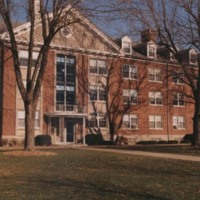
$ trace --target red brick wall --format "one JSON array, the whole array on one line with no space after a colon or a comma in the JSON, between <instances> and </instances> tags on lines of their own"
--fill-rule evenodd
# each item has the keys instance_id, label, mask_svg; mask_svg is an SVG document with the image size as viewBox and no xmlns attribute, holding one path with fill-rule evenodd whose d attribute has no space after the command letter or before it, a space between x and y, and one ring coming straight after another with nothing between
<instances>
[{"instance_id":1,"label":"red brick wall","mask_svg":"<svg viewBox=\"0 0 200 200\"><path fill-rule=\"evenodd\" d=\"M42 116L44 117L45 112L46 112L49 107L54 105L54 98L55 96L54 91L55 73L55 53L54 51L50 51L48 56L48 60L44 76L42 92L42 100L43 112L44 112ZM43 127L43 132L41 133L47 133L47 125L43 119L42 120Z\"/></svg>"},{"instance_id":2,"label":"red brick wall","mask_svg":"<svg viewBox=\"0 0 200 200\"><path fill-rule=\"evenodd\" d=\"M139 122L139 130L127 130L121 129L121 134L129 135L133 134L134 135L141 135L145 134L150 135L162 135L167 137L167 108L169 105L170 110L169 115L169 131L170 135L183 135L187 133L192 133L192 121L193 113L194 109L192 103L188 103L186 98L186 105L182 107L176 107L172 105L172 98L173 100L172 91L175 90L183 91L191 94L190 88L186 84L182 85L173 84L171 76L169 79L169 88L168 92L170 104L167 106L167 102L166 98L167 94L166 89L167 89L166 68L166 64L156 63L145 61L129 60L125 60L122 62L127 63L134 64L138 66L138 73L139 77L137 81L131 81L131 88L138 88L138 96L139 104L136 106L132 106L133 109L130 113L138 115ZM162 83L150 82L148 78L148 68L150 67L161 68L163 73L163 78ZM149 105L148 101L149 95L148 97L150 91L161 91L163 95L163 105L159 106ZM157 129L149 129L149 115L163 115L163 129L155 130ZM173 115L185 116L186 120L185 129L181 130L175 129L173 127L172 119ZM129 83L125 80L123 84L123 88L126 88ZM174 67L173 65L168 67Z\"/></svg>"},{"instance_id":3,"label":"red brick wall","mask_svg":"<svg viewBox=\"0 0 200 200\"><path fill-rule=\"evenodd\" d=\"M15 135L16 119L16 82L15 75L13 67L13 60L10 51L6 50L5 53L4 65L3 74L3 96L2 119L2 135L5 136L13 136Z\"/></svg>"}]
</instances>

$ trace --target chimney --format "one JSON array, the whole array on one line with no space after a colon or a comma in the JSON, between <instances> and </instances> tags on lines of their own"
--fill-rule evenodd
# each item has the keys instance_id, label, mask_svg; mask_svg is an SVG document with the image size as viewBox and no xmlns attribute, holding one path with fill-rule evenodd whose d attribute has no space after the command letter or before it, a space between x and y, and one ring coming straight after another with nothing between
<instances>
[{"instance_id":1,"label":"chimney","mask_svg":"<svg viewBox=\"0 0 200 200\"><path fill-rule=\"evenodd\" d=\"M156 42L157 38L157 34L155 30L151 29L148 29L141 32L141 42L144 43L151 41Z\"/></svg>"}]
</instances>

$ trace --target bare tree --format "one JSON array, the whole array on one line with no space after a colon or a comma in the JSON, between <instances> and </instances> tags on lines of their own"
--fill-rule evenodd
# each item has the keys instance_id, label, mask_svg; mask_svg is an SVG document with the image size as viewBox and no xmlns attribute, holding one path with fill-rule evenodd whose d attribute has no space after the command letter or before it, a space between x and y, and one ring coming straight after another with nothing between
<instances>
[{"instance_id":1,"label":"bare tree","mask_svg":"<svg viewBox=\"0 0 200 200\"><path fill-rule=\"evenodd\" d=\"M103 114L103 129L107 124L107 129L106 133L109 134L111 143L115 141L115 136L118 136L122 127L123 123L123 119L124 115L132 113L137 110L142 106L148 105L148 102L144 102L144 99L137 97L140 95L132 96L127 96L123 98L123 89L127 90L126 91L134 89L138 95L145 85L143 83L145 79L144 74L143 67L137 69L134 74L132 74L130 79L124 79L122 73L123 75L123 68L124 64L130 66L134 65L133 61L127 60L122 61L117 57L107 57L106 64L107 66L102 67L98 76L93 74L97 70L96 67L91 67L89 70L91 72L88 76L88 69L86 66L82 65L82 67L77 75L79 80L79 91L82 91L81 96L81 102L85 102L85 97L89 95L90 101L90 111L93 117L89 118L88 123L88 127L91 133L100 136L104 135L104 131L102 131L102 127L98 121L98 114Z\"/></svg>"},{"instance_id":2,"label":"bare tree","mask_svg":"<svg viewBox=\"0 0 200 200\"><path fill-rule=\"evenodd\" d=\"M17 84L24 104L25 112L25 141L24 150L34 150L34 141L35 113L42 83L46 67L48 54L50 47L51 43L55 36L61 29L79 21L80 19L76 17L74 7L78 5L81 1L77 0L73 1L61 0L55 0L51 1L47 0L31 0L27 1L27 5L26 10L30 25L30 32L27 45L28 51L28 64L26 78L26 86L23 82L22 78L22 74L20 68L19 48L14 26L13 15L15 11L18 7L17 1L9 0L0 0L0 13L5 24L7 32L6 36L9 36L9 41L5 40L5 33L1 38L1 43L4 47L9 49L12 54L14 64L13 68L15 73ZM36 62L33 62L33 53L34 51L36 38L35 37L36 27L38 24L41 26L42 34L42 40L41 44L39 48L39 53Z\"/></svg>"},{"instance_id":3,"label":"bare tree","mask_svg":"<svg viewBox=\"0 0 200 200\"><path fill-rule=\"evenodd\" d=\"M181 50L186 49L194 49L199 52L200 48L200 0L159 0L161 1L153 0L130 0L125 2L129 8L125 14L128 23L134 18L134 23L130 24L133 30L140 30L146 28L153 29L157 31L158 35L158 40L159 44L167 48L169 52L173 55L181 67L186 79L185 83L191 88L194 104L193 129L193 140L192 144L195 146L198 145L198 141L200 138L200 69L200 60L198 55L196 65L191 65L183 54Z\"/></svg>"}]
</instances>

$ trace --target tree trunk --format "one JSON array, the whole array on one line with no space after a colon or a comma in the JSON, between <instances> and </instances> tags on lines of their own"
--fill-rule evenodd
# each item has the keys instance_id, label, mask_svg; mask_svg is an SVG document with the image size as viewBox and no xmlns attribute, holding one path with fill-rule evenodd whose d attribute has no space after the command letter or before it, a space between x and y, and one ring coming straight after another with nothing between
<instances>
[{"instance_id":1,"label":"tree trunk","mask_svg":"<svg viewBox=\"0 0 200 200\"><path fill-rule=\"evenodd\" d=\"M199 104L200 105L199 99L197 96L195 99L195 110L193 120L193 135L192 142L192 146L197 146L199 142L198 142L200 134L200 108Z\"/></svg>"},{"instance_id":2,"label":"tree trunk","mask_svg":"<svg viewBox=\"0 0 200 200\"><path fill-rule=\"evenodd\" d=\"M110 133L110 142L111 140L114 144L115 140L114 137L116 133L115 132L115 124L111 123L110 124L110 129L109 127L110 131L109 129Z\"/></svg>"},{"instance_id":3,"label":"tree trunk","mask_svg":"<svg viewBox=\"0 0 200 200\"><path fill-rule=\"evenodd\" d=\"M28 103L30 104L25 105L25 139L24 150L27 151L33 151L35 146L34 132L35 128L35 112L36 108L35 110L33 103Z\"/></svg>"},{"instance_id":4,"label":"tree trunk","mask_svg":"<svg viewBox=\"0 0 200 200\"><path fill-rule=\"evenodd\" d=\"M200 116L197 114L195 114L193 120L193 135L192 142L192 146L196 146L200 145L198 143L199 137L200 133L199 135L200 129Z\"/></svg>"}]
</instances>

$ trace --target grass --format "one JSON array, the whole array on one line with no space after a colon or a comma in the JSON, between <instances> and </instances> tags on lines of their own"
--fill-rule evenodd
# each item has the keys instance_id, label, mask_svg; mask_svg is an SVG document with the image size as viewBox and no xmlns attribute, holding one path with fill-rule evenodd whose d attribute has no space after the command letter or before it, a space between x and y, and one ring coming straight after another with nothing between
<instances>
[{"instance_id":1,"label":"grass","mask_svg":"<svg viewBox=\"0 0 200 200\"><path fill-rule=\"evenodd\" d=\"M54 156L14 156L6 155L0 152L0 200L53 200L57 199L62 200L70 199L77 200L131 200L155 199L159 200L200 199L200 187L199 183L200 173L198 162L189 162L151 158L137 156L113 154L113 153L94 152L81 150L63 149L49 149L47 150L58 154Z\"/></svg>"},{"instance_id":2,"label":"grass","mask_svg":"<svg viewBox=\"0 0 200 200\"><path fill-rule=\"evenodd\" d=\"M200 156L200 148L195 147L195 148L190 145L169 145L163 144L165 145L143 145L125 146L104 146L103 148L123 149L125 150L138 151L156 152L161 153L169 153L178 154L187 155ZM101 146L98 146L98 148L100 147L101 149Z\"/></svg>"}]
</instances>

